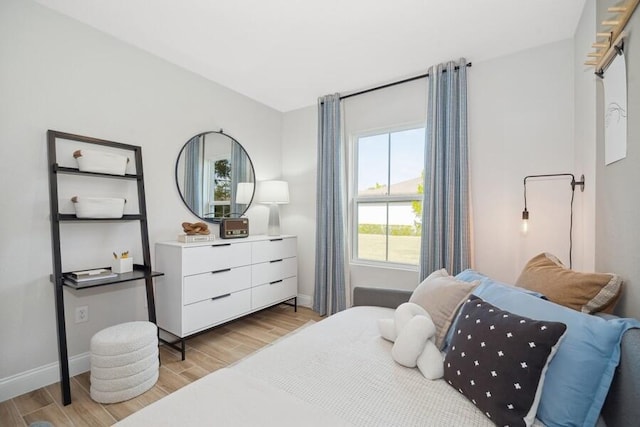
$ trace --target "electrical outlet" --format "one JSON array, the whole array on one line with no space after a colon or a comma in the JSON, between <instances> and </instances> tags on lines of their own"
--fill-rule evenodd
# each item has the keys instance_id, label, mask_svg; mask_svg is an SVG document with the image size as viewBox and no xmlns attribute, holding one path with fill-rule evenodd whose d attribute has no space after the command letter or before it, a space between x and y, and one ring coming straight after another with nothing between
<instances>
[{"instance_id":1,"label":"electrical outlet","mask_svg":"<svg viewBox=\"0 0 640 427\"><path fill-rule=\"evenodd\" d=\"M87 322L89 319L89 310L88 306L80 306L75 308L75 323L80 323Z\"/></svg>"}]
</instances>

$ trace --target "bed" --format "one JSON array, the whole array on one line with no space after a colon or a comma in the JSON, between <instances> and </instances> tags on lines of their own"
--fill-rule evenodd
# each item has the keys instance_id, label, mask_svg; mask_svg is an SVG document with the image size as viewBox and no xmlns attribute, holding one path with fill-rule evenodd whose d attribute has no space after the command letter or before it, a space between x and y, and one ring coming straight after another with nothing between
<instances>
[{"instance_id":1,"label":"bed","mask_svg":"<svg viewBox=\"0 0 640 427\"><path fill-rule=\"evenodd\" d=\"M381 338L378 323L379 319L392 318L396 307L410 299L411 292L357 287L354 291L354 307L304 328L229 367L217 371L144 408L118 423L120 427L132 426L219 425L392 426L491 426L495 424L467 398L443 379L432 381L425 379L418 370L401 366L390 357L393 343ZM616 427L636 425L640 417L640 336L639 323L606 315L589 317L587 323L594 321L603 328L615 324L621 338L616 341L606 371L611 371L609 381L605 378L608 374L585 365L589 372L580 371L580 360L572 363L582 379L595 381L595 392L607 397L603 405L601 401L594 417L562 413L568 421L557 425L594 425ZM492 285L479 290L480 297L508 305L522 296L509 294L505 299L502 284ZM578 391L582 409L586 414L594 404L589 393ZM551 377L558 383L560 375L551 376L553 363L559 360L559 350L548 368L545 391ZM563 406L572 406L562 400L571 398L562 392L562 396L551 396ZM520 291L529 306L534 299L551 303ZM568 314L584 322L587 317L578 312ZM536 418L534 426L551 425ZM596 351L580 349L582 353L592 353ZM566 338L561 345L571 345Z\"/></svg>"}]
</instances>

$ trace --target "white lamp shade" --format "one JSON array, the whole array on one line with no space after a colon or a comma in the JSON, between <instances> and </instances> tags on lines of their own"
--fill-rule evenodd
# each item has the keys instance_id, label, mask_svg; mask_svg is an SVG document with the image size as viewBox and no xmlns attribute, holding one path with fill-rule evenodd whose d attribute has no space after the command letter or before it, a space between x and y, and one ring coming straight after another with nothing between
<instances>
[{"instance_id":1,"label":"white lamp shade","mask_svg":"<svg viewBox=\"0 0 640 427\"><path fill-rule=\"evenodd\" d=\"M254 189L254 184L249 182L241 182L237 184L237 189L235 199L235 204L249 204L253 195Z\"/></svg>"},{"instance_id":2,"label":"white lamp shade","mask_svg":"<svg viewBox=\"0 0 640 427\"><path fill-rule=\"evenodd\" d=\"M257 201L261 203L289 204L289 192L288 183L284 181L275 181L265 181L259 182L256 197Z\"/></svg>"}]
</instances>

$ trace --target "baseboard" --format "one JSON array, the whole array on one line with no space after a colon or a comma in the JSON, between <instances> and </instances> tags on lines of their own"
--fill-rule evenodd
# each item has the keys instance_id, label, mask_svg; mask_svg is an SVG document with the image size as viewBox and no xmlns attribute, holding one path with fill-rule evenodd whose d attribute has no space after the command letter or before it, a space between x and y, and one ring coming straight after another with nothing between
<instances>
[{"instance_id":1,"label":"baseboard","mask_svg":"<svg viewBox=\"0 0 640 427\"><path fill-rule=\"evenodd\" d=\"M312 307L313 300L312 297L308 295L298 294L297 297L297 301L298 305L309 308L313 308Z\"/></svg>"},{"instance_id":2,"label":"baseboard","mask_svg":"<svg viewBox=\"0 0 640 427\"><path fill-rule=\"evenodd\" d=\"M0 379L0 402L1 402L60 381L59 363L56 362L29 370L6 378ZM69 358L69 364L70 376L74 376L86 372L90 370L90 353L86 352Z\"/></svg>"}]
</instances>

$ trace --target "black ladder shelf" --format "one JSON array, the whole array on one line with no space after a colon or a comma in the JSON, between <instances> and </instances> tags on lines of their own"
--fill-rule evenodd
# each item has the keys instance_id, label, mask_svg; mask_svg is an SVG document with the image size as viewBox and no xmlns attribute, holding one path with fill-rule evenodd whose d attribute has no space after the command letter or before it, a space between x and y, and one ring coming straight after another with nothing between
<instances>
[{"instance_id":1,"label":"black ladder shelf","mask_svg":"<svg viewBox=\"0 0 640 427\"><path fill-rule=\"evenodd\" d=\"M51 279L55 287L55 302L61 385L63 405L71 404L70 378L64 308L64 286L76 290L116 284L136 280L145 280L148 315L149 322L156 323L153 278L164 274L151 270L151 263L142 162L141 147L137 146L50 130L47 132L48 146L49 188L50 199L53 272ZM114 278L108 278L78 284L66 278L69 273L62 272L60 222L112 222L114 221L139 221L143 256L143 264L135 264L132 272L120 274ZM59 174L75 175L128 180L137 180L138 214L126 215L116 219L77 218L75 214L63 214L59 212L58 193L58 178ZM57 162L56 147L59 139L120 149L135 152L135 174L115 175L80 171L76 168L59 166Z\"/></svg>"}]
</instances>

